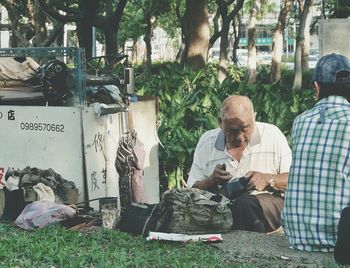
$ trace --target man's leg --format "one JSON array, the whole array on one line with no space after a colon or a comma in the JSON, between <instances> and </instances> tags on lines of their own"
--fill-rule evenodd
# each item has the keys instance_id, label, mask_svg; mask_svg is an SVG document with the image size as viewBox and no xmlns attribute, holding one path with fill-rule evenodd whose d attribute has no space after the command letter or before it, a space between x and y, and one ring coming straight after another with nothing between
<instances>
[{"instance_id":1,"label":"man's leg","mask_svg":"<svg viewBox=\"0 0 350 268\"><path fill-rule=\"evenodd\" d=\"M238 230L244 230L249 231L260 232L264 233L267 232L267 227L266 229L267 223L265 217L264 217L262 208L258 200L255 196L247 194L243 194L235 199L233 203L232 209L233 219L233 229Z\"/></svg>"},{"instance_id":2,"label":"man's leg","mask_svg":"<svg viewBox=\"0 0 350 268\"><path fill-rule=\"evenodd\" d=\"M232 211L233 217L233 229L239 230L243 230L266 233L274 230L278 228L281 224L280 218L281 216L281 211L283 207L283 198L269 194L252 195L244 194L237 198L233 203Z\"/></svg>"},{"instance_id":3,"label":"man's leg","mask_svg":"<svg viewBox=\"0 0 350 268\"><path fill-rule=\"evenodd\" d=\"M267 232L271 232L276 230L277 229L281 226L281 212L283 208L284 201L283 198L278 195L275 195L266 193L264 194L256 195L257 200L258 199L263 211L263 214L265 218L267 223L266 228L267 226Z\"/></svg>"}]
</instances>

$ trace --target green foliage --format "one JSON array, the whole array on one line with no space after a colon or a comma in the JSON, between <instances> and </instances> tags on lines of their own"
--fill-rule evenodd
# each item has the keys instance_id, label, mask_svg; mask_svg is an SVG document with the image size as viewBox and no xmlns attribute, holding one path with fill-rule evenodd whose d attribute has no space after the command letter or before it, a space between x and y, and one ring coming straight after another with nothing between
<instances>
[{"instance_id":1,"label":"green foliage","mask_svg":"<svg viewBox=\"0 0 350 268\"><path fill-rule=\"evenodd\" d=\"M334 2L334 16L337 18L348 18L350 15L350 2L346 0L338 0Z\"/></svg>"},{"instance_id":2,"label":"green foliage","mask_svg":"<svg viewBox=\"0 0 350 268\"><path fill-rule=\"evenodd\" d=\"M268 13L271 13L276 12L277 7L275 2L267 0L261 0L261 5L259 9L258 8L257 18L260 19L264 18ZM245 12L250 12L253 6L254 8L256 4L256 1L254 0L246 0L244 3L244 8Z\"/></svg>"},{"instance_id":3,"label":"green foliage","mask_svg":"<svg viewBox=\"0 0 350 268\"><path fill-rule=\"evenodd\" d=\"M261 82L262 83L266 83L266 84L270 82L271 72L271 64L261 64L257 69L257 80Z\"/></svg>"},{"instance_id":4,"label":"green foliage","mask_svg":"<svg viewBox=\"0 0 350 268\"><path fill-rule=\"evenodd\" d=\"M289 88L291 88L292 87L294 79L294 70L292 70L282 69L281 78L282 76L280 84L284 87ZM311 80L313 72L314 71L310 70L308 71L304 71L302 75L303 79L302 80L302 88L307 88L305 89L311 88Z\"/></svg>"},{"instance_id":5,"label":"green foliage","mask_svg":"<svg viewBox=\"0 0 350 268\"><path fill-rule=\"evenodd\" d=\"M288 78L280 85L269 85L270 69L265 66L261 67L259 76L260 80L257 84L251 85L243 82L244 70L230 65L227 79L221 84L217 81L217 70L215 65L208 65L203 69L196 71L186 67L182 68L179 64L173 63L155 64L152 69L152 76L146 81L137 79L136 88L140 95L157 96L159 104L159 126L158 133L162 146L160 150L160 176L162 182L167 181L169 188L181 186L181 181L186 180L192 161L194 149L201 135L207 130L218 127L218 118L220 103L228 96L234 94L248 96L254 104L257 115L257 121L269 122L278 126L287 137L289 137L294 118L299 114L312 106L315 102L313 91L306 86L304 90L296 91L291 90L293 80ZM305 73L306 84L310 86L310 73ZM287 75L292 74L287 71Z\"/></svg>"},{"instance_id":6,"label":"green foliage","mask_svg":"<svg viewBox=\"0 0 350 268\"><path fill-rule=\"evenodd\" d=\"M178 20L174 20L175 17L176 19L176 15L174 11L175 10L171 10L171 13L165 13L160 16L157 18L158 24L159 25L161 25L161 28L165 31L169 38L173 40L174 46L178 45L178 37L181 36L181 32L180 23ZM175 25L177 27L174 27L174 23Z\"/></svg>"},{"instance_id":7,"label":"green foliage","mask_svg":"<svg viewBox=\"0 0 350 268\"><path fill-rule=\"evenodd\" d=\"M294 57L295 59L294 54L291 54L287 56L288 55L284 54L282 56L282 62L294 62Z\"/></svg>"},{"instance_id":8,"label":"green foliage","mask_svg":"<svg viewBox=\"0 0 350 268\"><path fill-rule=\"evenodd\" d=\"M236 81L244 81L245 79L245 73L246 69L242 67L237 66L236 64L232 64L227 67L227 76L231 79L229 80Z\"/></svg>"},{"instance_id":9,"label":"green foliage","mask_svg":"<svg viewBox=\"0 0 350 268\"><path fill-rule=\"evenodd\" d=\"M113 230L99 228L93 231L87 232L81 232L71 231L55 226L38 230L34 232L23 231L5 224L0 224L0 230L1 234L0 241L0 266L3 267L222 267L222 262L217 255L213 253L215 249L207 245L199 243L174 243L146 242L141 236L133 236Z\"/></svg>"},{"instance_id":10,"label":"green foliage","mask_svg":"<svg viewBox=\"0 0 350 268\"><path fill-rule=\"evenodd\" d=\"M236 94L245 95L251 99L254 105L257 116L256 121L266 122L277 125L286 136L290 140L290 133L294 118L299 114L312 106L315 103L313 91L309 89L294 91L291 89L283 88L278 85L273 85L258 83L254 85L242 84Z\"/></svg>"},{"instance_id":11,"label":"green foliage","mask_svg":"<svg viewBox=\"0 0 350 268\"><path fill-rule=\"evenodd\" d=\"M161 15L163 18L162 22L165 23L164 16L171 12L171 3L166 0L133 0L128 3L125 8L120 24L118 35L119 40L120 44L124 44L128 39L136 40L140 37L145 33L146 21L146 16L154 17L155 21L153 22L152 27L156 27L158 24L158 19Z\"/></svg>"},{"instance_id":12,"label":"green foliage","mask_svg":"<svg viewBox=\"0 0 350 268\"><path fill-rule=\"evenodd\" d=\"M183 171L189 169L191 159L197 142L201 134L206 130L217 127L218 108L221 101L219 91L220 85L216 78L216 70L214 66L209 66L205 69L194 71L190 68L185 67L184 69L177 63L158 65L152 69L153 73L151 79L138 83L139 93L158 97L159 107L159 127L158 132L161 142L164 147L160 151L160 159L165 159L161 163L161 170L164 176L170 180L168 182L170 187L178 187L180 182L179 177L183 177Z\"/></svg>"},{"instance_id":13,"label":"green foliage","mask_svg":"<svg viewBox=\"0 0 350 268\"><path fill-rule=\"evenodd\" d=\"M137 40L144 32L144 15L142 10L140 9L135 8L131 3L128 3L125 8L124 11L120 24L120 26L118 32L118 40L120 44L124 44L128 39Z\"/></svg>"},{"instance_id":14,"label":"green foliage","mask_svg":"<svg viewBox=\"0 0 350 268\"><path fill-rule=\"evenodd\" d=\"M166 0L144 0L146 8L147 6L149 11L150 9L152 13L155 16L159 16L164 13L170 12L171 8L171 4L170 1ZM139 0L138 1L139 3Z\"/></svg>"}]
</instances>

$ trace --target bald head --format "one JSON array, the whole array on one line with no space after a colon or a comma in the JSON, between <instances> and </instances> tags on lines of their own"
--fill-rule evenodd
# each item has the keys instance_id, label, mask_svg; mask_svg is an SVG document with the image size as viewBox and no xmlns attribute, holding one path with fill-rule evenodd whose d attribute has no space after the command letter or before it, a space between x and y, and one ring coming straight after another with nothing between
<instances>
[{"instance_id":1,"label":"bald head","mask_svg":"<svg viewBox=\"0 0 350 268\"><path fill-rule=\"evenodd\" d=\"M220 116L221 119L233 117L237 117L238 118L250 116L254 117L254 110L253 105L251 101L248 97L244 96L233 95L226 98L221 105Z\"/></svg>"},{"instance_id":2,"label":"bald head","mask_svg":"<svg viewBox=\"0 0 350 268\"><path fill-rule=\"evenodd\" d=\"M220 116L220 126L223 131L225 135L226 142L226 146L228 149L242 147L247 145L252 137L255 126L255 115L252 103L248 97L242 96L228 96L223 102L221 107Z\"/></svg>"}]
</instances>

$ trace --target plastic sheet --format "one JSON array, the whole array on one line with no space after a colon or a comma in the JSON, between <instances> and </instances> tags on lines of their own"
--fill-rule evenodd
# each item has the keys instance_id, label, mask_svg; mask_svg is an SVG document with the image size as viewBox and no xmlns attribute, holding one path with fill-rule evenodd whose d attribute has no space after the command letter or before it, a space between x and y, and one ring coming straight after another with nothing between
<instances>
[{"instance_id":1,"label":"plastic sheet","mask_svg":"<svg viewBox=\"0 0 350 268\"><path fill-rule=\"evenodd\" d=\"M36 201L27 205L22 212L18 217L14 223L21 228L28 230L33 230L37 228L42 228L57 223L75 215L76 213L75 209L65 205L56 203L51 201L44 200L40 201Z\"/></svg>"}]
</instances>

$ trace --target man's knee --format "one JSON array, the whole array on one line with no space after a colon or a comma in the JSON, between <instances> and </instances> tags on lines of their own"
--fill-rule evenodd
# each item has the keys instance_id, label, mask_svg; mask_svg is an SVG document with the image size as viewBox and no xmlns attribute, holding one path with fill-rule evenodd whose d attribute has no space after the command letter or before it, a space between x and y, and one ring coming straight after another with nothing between
<instances>
[{"instance_id":1,"label":"man's knee","mask_svg":"<svg viewBox=\"0 0 350 268\"><path fill-rule=\"evenodd\" d=\"M252 209L256 209L260 206L259 205L258 201L255 196L244 194L235 199L235 200L233 203L233 207L239 210L246 211L248 211Z\"/></svg>"},{"instance_id":2,"label":"man's knee","mask_svg":"<svg viewBox=\"0 0 350 268\"><path fill-rule=\"evenodd\" d=\"M233 203L232 211L233 217L233 228L239 230L244 230L258 232L266 232L266 221L264 217L263 212L258 200L255 196L247 195L242 195L236 199Z\"/></svg>"}]
</instances>

